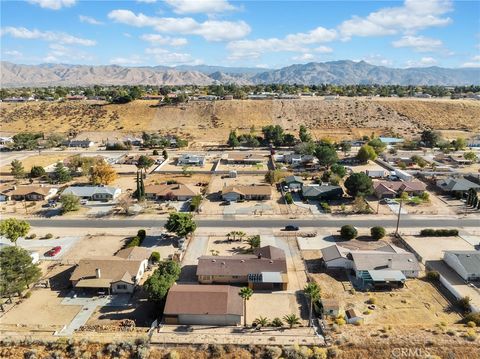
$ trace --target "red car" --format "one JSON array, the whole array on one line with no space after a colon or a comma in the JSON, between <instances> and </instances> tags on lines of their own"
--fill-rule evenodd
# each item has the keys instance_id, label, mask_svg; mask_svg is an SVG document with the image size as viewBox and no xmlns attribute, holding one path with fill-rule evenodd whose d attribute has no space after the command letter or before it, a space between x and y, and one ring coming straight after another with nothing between
<instances>
[{"instance_id":1,"label":"red car","mask_svg":"<svg viewBox=\"0 0 480 359\"><path fill-rule=\"evenodd\" d=\"M45 256L52 257L56 256L61 250L63 248L60 246L56 246L54 247L45 253Z\"/></svg>"}]
</instances>

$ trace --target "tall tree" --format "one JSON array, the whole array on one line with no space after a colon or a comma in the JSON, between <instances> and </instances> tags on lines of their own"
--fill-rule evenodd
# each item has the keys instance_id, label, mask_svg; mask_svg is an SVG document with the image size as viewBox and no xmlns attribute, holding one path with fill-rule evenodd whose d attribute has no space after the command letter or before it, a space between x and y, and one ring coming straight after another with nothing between
<instances>
[{"instance_id":1,"label":"tall tree","mask_svg":"<svg viewBox=\"0 0 480 359\"><path fill-rule=\"evenodd\" d=\"M334 147L330 145L323 144L316 147L315 154L319 162L319 164L328 168L332 165L338 161L338 157L336 151Z\"/></svg>"},{"instance_id":2,"label":"tall tree","mask_svg":"<svg viewBox=\"0 0 480 359\"><path fill-rule=\"evenodd\" d=\"M30 229L30 225L27 221L14 218L8 218L0 222L0 235L4 236L16 245L17 245L17 240L21 237L25 237L28 233Z\"/></svg>"},{"instance_id":3,"label":"tall tree","mask_svg":"<svg viewBox=\"0 0 480 359\"><path fill-rule=\"evenodd\" d=\"M238 147L240 144L240 142L237 135L235 130L232 130L229 134L229 136L227 142L228 146L232 148Z\"/></svg>"},{"instance_id":4,"label":"tall tree","mask_svg":"<svg viewBox=\"0 0 480 359\"><path fill-rule=\"evenodd\" d=\"M361 163L366 163L370 160L375 160L377 156L376 152L375 152L374 148L368 145L363 145L359 150L356 157Z\"/></svg>"},{"instance_id":5,"label":"tall tree","mask_svg":"<svg viewBox=\"0 0 480 359\"><path fill-rule=\"evenodd\" d=\"M71 180L72 178L69 170L67 167L66 168L62 162L58 162L55 166L54 170L52 174L52 178L55 182L60 183L65 183Z\"/></svg>"},{"instance_id":6,"label":"tall tree","mask_svg":"<svg viewBox=\"0 0 480 359\"><path fill-rule=\"evenodd\" d=\"M300 125L299 132L299 137L301 142L311 142L312 140L311 136L307 129L304 125Z\"/></svg>"},{"instance_id":7,"label":"tall tree","mask_svg":"<svg viewBox=\"0 0 480 359\"><path fill-rule=\"evenodd\" d=\"M310 305L309 310L309 326L313 326L312 316L313 314L313 308L314 302L318 301L320 298L320 292L321 294L320 288L316 282L310 282L304 287L304 291L305 295L309 298Z\"/></svg>"},{"instance_id":8,"label":"tall tree","mask_svg":"<svg viewBox=\"0 0 480 359\"><path fill-rule=\"evenodd\" d=\"M421 141L428 147L435 147L437 144L441 139L441 137L439 133L435 131L429 130L424 130L421 134Z\"/></svg>"},{"instance_id":9,"label":"tall tree","mask_svg":"<svg viewBox=\"0 0 480 359\"><path fill-rule=\"evenodd\" d=\"M347 178L344 185L345 185L348 194L353 197L361 196L365 197L373 193L373 184L372 180L369 176L364 173L360 172L361 173L354 173Z\"/></svg>"},{"instance_id":10,"label":"tall tree","mask_svg":"<svg viewBox=\"0 0 480 359\"><path fill-rule=\"evenodd\" d=\"M154 164L156 162L150 157L145 155L141 155L138 159L136 164L137 168L141 171L143 170L144 172Z\"/></svg>"},{"instance_id":11,"label":"tall tree","mask_svg":"<svg viewBox=\"0 0 480 359\"><path fill-rule=\"evenodd\" d=\"M253 294L253 290L252 289L247 287L244 287L240 289L239 294L242 299L243 299L244 315L244 325L246 328L247 324L247 315L246 304Z\"/></svg>"},{"instance_id":12,"label":"tall tree","mask_svg":"<svg viewBox=\"0 0 480 359\"><path fill-rule=\"evenodd\" d=\"M19 179L24 178L25 176L25 171L22 162L19 162L21 161L14 159L11 163L11 174L14 178Z\"/></svg>"},{"instance_id":13,"label":"tall tree","mask_svg":"<svg viewBox=\"0 0 480 359\"><path fill-rule=\"evenodd\" d=\"M259 248L261 244L261 240L260 235L255 235L248 237L247 242L250 246L250 250L251 249Z\"/></svg>"},{"instance_id":14,"label":"tall tree","mask_svg":"<svg viewBox=\"0 0 480 359\"><path fill-rule=\"evenodd\" d=\"M191 213L171 213L165 225L165 227L168 231L176 234L181 237L182 237L194 232L196 228L196 224Z\"/></svg>"},{"instance_id":15,"label":"tall tree","mask_svg":"<svg viewBox=\"0 0 480 359\"><path fill-rule=\"evenodd\" d=\"M105 161L100 161L91 168L90 173L90 182L94 185L107 185L113 182L118 176L113 167Z\"/></svg>"}]
</instances>

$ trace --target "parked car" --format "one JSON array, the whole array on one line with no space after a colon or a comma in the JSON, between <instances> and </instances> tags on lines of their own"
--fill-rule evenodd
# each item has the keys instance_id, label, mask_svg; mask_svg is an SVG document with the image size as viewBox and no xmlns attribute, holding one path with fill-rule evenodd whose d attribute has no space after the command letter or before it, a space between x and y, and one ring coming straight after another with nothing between
<instances>
[{"instance_id":1,"label":"parked car","mask_svg":"<svg viewBox=\"0 0 480 359\"><path fill-rule=\"evenodd\" d=\"M285 231L298 231L299 229L299 227L294 225L286 225L284 228Z\"/></svg>"},{"instance_id":2,"label":"parked car","mask_svg":"<svg viewBox=\"0 0 480 359\"><path fill-rule=\"evenodd\" d=\"M45 256L49 257L53 257L55 256L61 251L62 247L60 246L56 246L54 247L45 253Z\"/></svg>"},{"instance_id":3,"label":"parked car","mask_svg":"<svg viewBox=\"0 0 480 359\"><path fill-rule=\"evenodd\" d=\"M81 199L80 202L81 205L86 205L88 202L88 200L86 199Z\"/></svg>"}]
</instances>

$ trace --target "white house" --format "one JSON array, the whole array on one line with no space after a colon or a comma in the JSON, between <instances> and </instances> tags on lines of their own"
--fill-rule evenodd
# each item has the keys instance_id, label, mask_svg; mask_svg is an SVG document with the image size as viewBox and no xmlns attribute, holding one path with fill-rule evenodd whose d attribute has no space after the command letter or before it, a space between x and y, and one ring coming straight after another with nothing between
<instances>
[{"instance_id":1,"label":"white house","mask_svg":"<svg viewBox=\"0 0 480 359\"><path fill-rule=\"evenodd\" d=\"M475 281L480 280L480 251L473 250L469 251L445 251L443 259L446 264L447 264L454 270L466 281Z\"/></svg>"},{"instance_id":2,"label":"white house","mask_svg":"<svg viewBox=\"0 0 480 359\"><path fill-rule=\"evenodd\" d=\"M177 163L177 165L182 166L186 165L191 166L203 166L205 162L205 156L203 156L192 154L183 154L178 158Z\"/></svg>"},{"instance_id":3,"label":"white house","mask_svg":"<svg viewBox=\"0 0 480 359\"><path fill-rule=\"evenodd\" d=\"M65 189L61 195L72 194L79 198L84 199L96 201L107 201L116 199L122 193L120 188L104 186L70 186Z\"/></svg>"},{"instance_id":4,"label":"white house","mask_svg":"<svg viewBox=\"0 0 480 359\"><path fill-rule=\"evenodd\" d=\"M344 247L338 246L337 244L321 249L323 260L327 268L340 268L351 269L353 266L353 261L347 257L350 251Z\"/></svg>"}]
</instances>

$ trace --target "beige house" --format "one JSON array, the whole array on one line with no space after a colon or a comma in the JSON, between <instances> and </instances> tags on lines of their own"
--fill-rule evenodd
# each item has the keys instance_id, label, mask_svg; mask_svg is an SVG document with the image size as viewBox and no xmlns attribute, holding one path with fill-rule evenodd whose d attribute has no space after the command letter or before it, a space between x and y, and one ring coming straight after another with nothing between
<instances>
[{"instance_id":1,"label":"beige house","mask_svg":"<svg viewBox=\"0 0 480 359\"><path fill-rule=\"evenodd\" d=\"M72 286L76 289L103 291L113 294L124 293L133 293L136 286L142 278L148 266L148 261L147 252L142 248L135 247L134 249L129 248L118 252L116 256L108 257L95 257L88 259L82 259L75 268L70 278Z\"/></svg>"},{"instance_id":2,"label":"beige house","mask_svg":"<svg viewBox=\"0 0 480 359\"><path fill-rule=\"evenodd\" d=\"M4 194L9 196L11 200L20 201L42 201L47 200L53 197L57 194L58 190L57 188L48 187L40 186L14 186L12 190Z\"/></svg>"},{"instance_id":3,"label":"beige house","mask_svg":"<svg viewBox=\"0 0 480 359\"><path fill-rule=\"evenodd\" d=\"M201 325L213 325L218 326L237 325L241 324L243 313L243 304L242 299L239 295L239 288L227 285L219 285L177 284L170 288L167 298L164 310L164 320L166 324Z\"/></svg>"},{"instance_id":4,"label":"beige house","mask_svg":"<svg viewBox=\"0 0 480 359\"><path fill-rule=\"evenodd\" d=\"M271 199L272 195L271 186L267 185L249 185L251 186L243 185L225 186L221 191L221 196L223 200L231 201L246 200L267 200Z\"/></svg>"},{"instance_id":5,"label":"beige house","mask_svg":"<svg viewBox=\"0 0 480 359\"><path fill-rule=\"evenodd\" d=\"M168 184L150 185L145 187L145 195L147 199L163 201L167 200L182 201L188 200L192 198L197 194L191 188L184 184L178 183L174 184Z\"/></svg>"},{"instance_id":6,"label":"beige house","mask_svg":"<svg viewBox=\"0 0 480 359\"><path fill-rule=\"evenodd\" d=\"M219 283L224 284L248 284L249 288L260 290L286 290L288 285L288 274L285 254L283 250L279 248L271 246L267 246L256 249L253 254L249 255L217 256L203 256L199 257L196 274L200 283L205 284Z\"/></svg>"}]
</instances>

